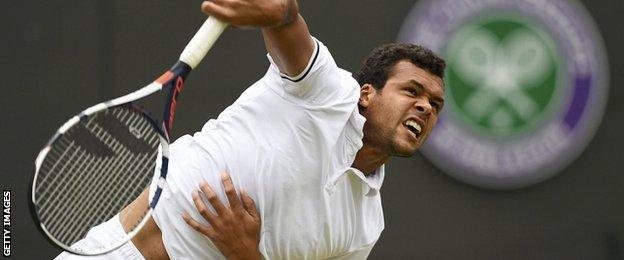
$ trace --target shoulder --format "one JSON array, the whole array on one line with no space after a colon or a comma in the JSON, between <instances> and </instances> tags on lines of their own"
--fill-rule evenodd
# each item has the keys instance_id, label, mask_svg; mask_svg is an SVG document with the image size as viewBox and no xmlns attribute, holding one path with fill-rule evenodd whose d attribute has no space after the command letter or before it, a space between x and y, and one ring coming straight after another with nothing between
<instances>
[{"instance_id":1,"label":"shoulder","mask_svg":"<svg viewBox=\"0 0 624 260\"><path fill-rule=\"evenodd\" d=\"M314 37L315 49L309 59L308 64L304 70L298 75L290 76L280 72L269 54L268 58L271 63L269 72L272 72L273 79L277 79L276 85L278 91L282 91L292 98L302 101L311 105L329 105L339 99L349 98L353 95L359 94L359 86L348 71L338 67L334 59L327 46Z\"/></svg>"}]
</instances>

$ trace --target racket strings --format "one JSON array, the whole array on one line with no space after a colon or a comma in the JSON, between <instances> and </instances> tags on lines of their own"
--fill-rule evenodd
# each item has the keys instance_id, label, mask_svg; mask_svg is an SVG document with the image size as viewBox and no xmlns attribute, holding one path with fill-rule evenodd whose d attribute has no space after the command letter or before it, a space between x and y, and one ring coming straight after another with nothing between
<instances>
[{"instance_id":1,"label":"racket strings","mask_svg":"<svg viewBox=\"0 0 624 260\"><path fill-rule=\"evenodd\" d=\"M69 214L64 217L71 219L75 216L72 215L84 215L83 212L88 208L83 205L77 205L74 207L82 208L82 211L69 210L67 211L75 213L73 214ZM92 219L86 219L84 217L82 222L71 222L61 219L61 223L65 222L66 223L74 223L74 225L79 227L82 226L85 230L89 227L84 225L83 226L83 222L92 222ZM96 188L105 187L101 185L99 186L95 186L96 190L91 190L90 195L98 194L101 192ZM58 226L65 231L74 229L73 227L69 228L65 226ZM82 203L92 201L93 199L91 197L81 200ZM76 185L84 190L88 185ZM112 180L120 180L114 175L110 175L110 178L115 178ZM113 185L119 185L119 183L112 183L111 181L107 181L104 183L109 183ZM110 204L105 206L104 207L100 207L101 209L108 208ZM102 213L97 213L90 216L97 216L98 214L103 215ZM60 236L61 239L65 240L67 238ZM99 181L95 181L91 183L100 183ZM95 220L96 223L100 222L99 220ZM107 216L100 220L108 218ZM125 157L125 154L120 155ZM82 192L80 191L77 193L79 194ZM104 169L102 166L100 169ZM66 235L65 233L60 235ZM80 219L82 218L77 218Z\"/></svg>"},{"instance_id":2,"label":"racket strings","mask_svg":"<svg viewBox=\"0 0 624 260\"><path fill-rule=\"evenodd\" d=\"M56 191L63 191L63 194L82 194L76 190L77 187L85 189L87 186L78 186L74 183L81 179L78 177L84 177L84 175L80 175L68 180L66 178L60 180L56 177L55 181L59 181L64 183L68 189L64 190L60 189ZM76 207L78 205L74 203L70 203L67 209L62 209L62 211L60 207L53 208L57 211L51 213L53 214L47 218L56 219L58 212L65 212L69 213L76 212ZM61 201L73 201L66 196L62 197L56 197L55 194L50 194L53 196L48 196L44 198L56 198ZM51 231L56 234L58 233L57 231L61 226L58 225L51 227ZM44 219L46 215L44 210L42 210L41 214ZM72 214L65 214L61 217L67 217ZM60 145L65 140L63 139L59 140ZM64 218L57 221L64 223ZM49 202L46 201L42 201L41 204L45 204ZM59 176L67 177L69 175L61 175L54 175ZM93 179L92 183L96 183L97 179ZM42 188L41 193L45 192ZM91 190L92 186L87 189ZM61 239L64 237L57 236ZM71 144L76 143L72 141ZM69 161L72 161L70 157ZM88 201L87 199L82 201ZM99 176L98 174L94 176Z\"/></svg>"},{"instance_id":3,"label":"racket strings","mask_svg":"<svg viewBox=\"0 0 624 260\"><path fill-rule=\"evenodd\" d=\"M85 189L89 191L86 198L82 199L79 204L76 205L77 208L82 209L81 211L69 211L74 213L79 216L84 215L83 212L89 208L84 206L85 202L93 201L92 195L93 196L101 193L101 189L107 190L112 187L107 187L103 185L95 185L101 183L108 183L114 185L121 185L116 181L122 178L117 178L119 174L126 172L133 172L126 169L112 169L106 166L112 165L107 163L105 167L97 167L97 172L95 172L96 179L88 180L91 182L87 184L79 182L73 186L79 187L82 189L77 192L79 194L83 194L86 192ZM120 151L118 142L111 148L116 152L121 152L120 156L124 157L128 155L128 153L125 149ZM102 178L108 175L101 174L102 172L106 172L117 173L109 175L106 179L102 180ZM82 222L78 222L73 225L80 226L83 224ZM84 218L82 221L89 222L93 220ZM99 128L97 133L101 133L103 131ZM110 158L105 158L107 159L101 161L110 161ZM77 181L83 180L85 178L78 178ZM100 208L108 208L108 205ZM118 166L122 166L122 164L118 164ZM69 213L67 217L71 216ZM140 176L139 174L134 176Z\"/></svg>"},{"instance_id":4,"label":"racket strings","mask_svg":"<svg viewBox=\"0 0 624 260\"><path fill-rule=\"evenodd\" d=\"M38 195L45 194L49 191L46 188L53 188L62 184L68 187L81 187L85 188L87 186L76 186L74 182L89 176L81 174L86 171L79 171L79 175L57 174L53 175L52 183L46 183L46 175L41 176L41 183L39 186L44 188L38 189ZM99 165L105 165L110 162L110 158L105 158L98 160L95 164L90 163L97 158L93 156L89 159L91 161L80 164L74 164L72 165L90 166L98 171L104 168ZM61 149L68 141L69 144L65 151L70 150L72 146L77 142L73 140L69 141L64 138L58 140L59 146L58 144L55 148ZM73 156L69 156L63 165L66 165L73 162L74 160ZM42 199L41 204L45 204L47 203L46 199L55 198L55 196L47 196ZM97 172L90 176L102 177L102 175ZM87 128L91 124L93 117L85 125ZM91 179L91 183L98 183L98 179ZM55 169L51 168L47 173L52 173ZM61 168L58 172L65 172L65 168ZM65 158L60 157L57 163L62 161ZM58 189L55 192L63 191L67 192L66 190ZM44 216L45 210L41 210L41 214ZM49 161L56 160L52 156ZM55 149L54 148L50 154L54 154ZM92 172L92 169L88 169L86 172ZM102 133L96 132L94 134L98 135ZM75 153L81 150L75 149ZM66 178L58 179L59 176ZM70 192L64 194L75 194ZM105 138L110 139L110 135ZM56 195L55 193L50 195Z\"/></svg>"},{"instance_id":5,"label":"racket strings","mask_svg":"<svg viewBox=\"0 0 624 260\"><path fill-rule=\"evenodd\" d=\"M73 209L68 209L69 214L67 214L58 221L64 223L71 224L71 226L58 226L58 228L65 231L65 233L70 234L67 231L82 227L82 230L77 230L77 234L87 230L89 227L86 223L99 223L111 217L107 217L102 211L111 207L112 200L109 200L109 203L102 207L100 207L100 211L92 212L91 218L79 217L84 215L90 209L84 205L85 203L100 199L92 197L101 193L102 189L106 190L113 187L109 187L102 185L94 185L100 183L108 183L112 186L121 185L118 181L122 178L114 178L118 175L111 174L106 180L96 180L89 183L92 185L79 184L73 185L85 189L90 190L86 198L82 199L79 203L74 205ZM62 240L65 240L64 233L60 233L58 237ZM115 169L111 169L109 172L121 173L122 171ZM73 219L78 218L79 222L70 222L69 219ZM98 219L93 218L97 216L106 216ZM115 194L114 196L120 198L119 194ZM83 191L76 192L80 195ZM99 177L106 175L99 174ZM103 172L107 170L99 170ZM125 171L129 173L133 171ZM105 169L104 167L99 169Z\"/></svg>"},{"instance_id":6,"label":"racket strings","mask_svg":"<svg viewBox=\"0 0 624 260\"><path fill-rule=\"evenodd\" d=\"M69 245L83 238L90 228L109 219L116 214L148 187L153 173L159 140L159 136L144 116L134 111L122 107L109 109L91 116L70 129L54 143L48 155L42 164L35 189L39 214L41 221L53 236L62 243Z\"/></svg>"},{"instance_id":7,"label":"racket strings","mask_svg":"<svg viewBox=\"0 0 624 260\"><path fill-rule=\"evenodd\" d=\"M55 144L52 148L48 156L44 161L44 165L48 162L55 164L47 171L42 171L42 175L40 178L40 186L45 187L37 190L37 192L43 194L47 193L46 188L55 187L59 184L58 179L59 176L63 177L67 177L69 175L57 174L51 174L57 172L64 172L64 168L57 171L56 171L55 167L60 163L65 167L68 163L72 161L72 157L67 157L63 156L69 151L73 151L76 152L80 149L72 149L72 146L76 145L77 142L74 140L69 140L66 138L59 138ZM89 127L95 117L90 117L86 123L85 122L85 127ZM52 175L51 183L46 183L47 179L46 176ZM63 151L61 155L57 157L53 156L59 152L59 151ZM109 142L109 140L103 140L104 141ZM92 157L93 160L97 157ZM42 203L46 203L43 200ZM81 128L77 126L76 128Z\"/></svg>"}]
</instances>

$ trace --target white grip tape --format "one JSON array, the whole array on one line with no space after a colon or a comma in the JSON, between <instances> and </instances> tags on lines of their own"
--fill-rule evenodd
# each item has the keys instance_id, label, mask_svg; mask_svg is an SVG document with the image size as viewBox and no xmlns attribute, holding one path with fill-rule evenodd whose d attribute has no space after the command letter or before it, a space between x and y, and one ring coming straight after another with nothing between
<instances>
[{"instance_id":1,"label":"white grip tape","mask_svg":"<svg viewBox=\"0 0 624 260\"><path fill-rule=\"evenodd\" d=\"M227 25L225 22L220 21L216 18L210 16L204 23L191 40L185 48L180 56L180 61L182 61L194 69L205 56L214 43L225 29Z\"/></svg>"}]
</instances>

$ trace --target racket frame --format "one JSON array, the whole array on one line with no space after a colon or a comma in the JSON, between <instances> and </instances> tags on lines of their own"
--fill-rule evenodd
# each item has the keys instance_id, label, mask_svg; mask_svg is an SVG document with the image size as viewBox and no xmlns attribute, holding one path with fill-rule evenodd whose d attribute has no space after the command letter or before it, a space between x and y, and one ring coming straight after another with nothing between
<instances>
[{"instance_id":1,"label":"racket frame","mask_svg":"<svg viewBox=\"0 0 624 260\"><path fill-rule=\"evenodd\" d=\"M228 25L213 17L208 17L187 45L181 54L178 62L169 70L153 82L142 88L126 95L92 106L71 118L62 125L39 153L35 161L35 172L30 182L29 207L34 221L37 227L46 237L50 242L64 250L79 255L99 255L107 253L119 247L134 237L148 221L160 197L162 191L166 184L166 177L168 170L168 166L170 135L177 98L181 91L186 78L192 69L195 69ZM117 242L107 246L96 252L86 252L74 249L60 241L52 235L41 221L37 212L36 196L35 191L36 183L40 168L44 160L51 149L52 145L70 128L91 115L113 107L126 105L134 109L148 119L151 125L158 133L161 146L161 169L157 184L157 189L152 197L146 214L136 227ZM151 115L141 108L131 103L132 102L163 90L169 89L163 114L162 127L158 127L158 123Z\"/></svg>"},{"instance_id":2,"label":"racket frame","mask_svg":"<svg viewBox=\"0 0 624 260\"><path fill-rule=\"evenodd\" d=\"M157 192L149 203L148 210L137 226L132 230L122 239L95 252L84 252L71 247L60 241L49 231L39 217L37 212L35 188L40 168L45 158L51 149L52 145L57 141L65 134L67 130L94 114L112 108L126 105L129 109L134 110L146 119L154 130L158 133L163 161L168 160L169 155L168 150L169 142L164 132L158 125L157 121L149 112L134 104L132 102L162 90L164 86L156 81L132 93L131 93L115 99L97 104L86 109L63 124L39 153L35 162L36 166L35 173L30 184L30 188L31 192L29 202L30 211L38 229L44 234L48 240L65 251L80 255L100 255L111 251L119 247L134 237L142 228L150 218L159 198L160 194L166 183L166 168L162 169L157 185Z\"/></svg>"}]
</instances>

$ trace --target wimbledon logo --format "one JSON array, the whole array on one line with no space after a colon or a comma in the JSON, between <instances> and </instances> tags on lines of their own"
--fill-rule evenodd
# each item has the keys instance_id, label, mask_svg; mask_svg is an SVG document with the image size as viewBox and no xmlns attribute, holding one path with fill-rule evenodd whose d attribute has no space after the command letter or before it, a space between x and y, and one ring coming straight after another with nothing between
<instances>
[{"instance_id":1,"label":"wimbledon logo","mask_svg":"<svg viewBox=\"0 0 624 260\"><path fill-rule=\"evenodd\" d=\"M588 14L579 4L566 0L541 1L529 0L434 0L421 2L414 8L404 23L399 40L423 45L442 55L448 61L445 80L447 105L438 124L422 152L436 165L457 179L482 187L501 189L518 188L533 184L552 176L578 157L593 135L600 121L606 101L607 85L607 69L602 42Z\"/></svg>"}]
</instances>

